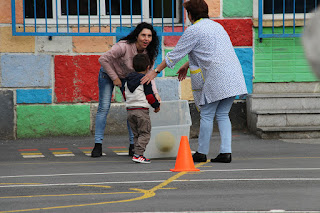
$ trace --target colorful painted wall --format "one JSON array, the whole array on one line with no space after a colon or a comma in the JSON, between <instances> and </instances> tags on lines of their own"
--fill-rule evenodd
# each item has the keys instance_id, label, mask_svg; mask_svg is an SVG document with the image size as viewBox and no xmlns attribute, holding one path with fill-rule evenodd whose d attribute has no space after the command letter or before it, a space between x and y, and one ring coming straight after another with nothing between
<instances>
[{"instance_id":1,"label":"colorful painted wall","mask_svg":"<svg viewBox=\"0 0 320 213\"><path fill-rule=\"evenodd\" d=\"M13 37L11 33L11 15L10 0L1 0L0 6L0 139L15 138L38 137L65 135L91 135L94 128L94 120L98 98L98 88L97 83L99 67L98 59L100 55L109 50L119 38L113 37L53 37L50 41L48 37L32 36L19 36ZM303 56L299 39L280 40L270 39L261 43L257 43L257 34L252 23L252 0L206 0L209 6L209 14L212 19L222 24L229 34L242 66L249 93L252 93L252 82L301 81L310 81L314 80ZM174 70L166 68L164 72L155 80L162 100L193 100L189 78L184 81L180 82L175 78L179 63ZM174 36L161 37L161 48L162 52L157 59L157 63L161 62L162 56L173 49L179 38ZM113 102L123 103L121 95L118 90L114 91ZM291 68L280 69L288 65L288 57L300 58L293 64L289 64ZM17 14L17 22L21 23L21 14ZM282 50L283 60L277 60ZM183 63L188 59L185 57L179 64ZM172 27L167 27L165 31L170 31ZM98 29L91 28L91 33ZM296 70L292 76L292 68ZM109 27L102 29L107 32ZM241 103L246 100L237 100ZM176 30L182 30L178 26ZM304 69L299 71L300 66Z\"/></svg>"}]
</instances>

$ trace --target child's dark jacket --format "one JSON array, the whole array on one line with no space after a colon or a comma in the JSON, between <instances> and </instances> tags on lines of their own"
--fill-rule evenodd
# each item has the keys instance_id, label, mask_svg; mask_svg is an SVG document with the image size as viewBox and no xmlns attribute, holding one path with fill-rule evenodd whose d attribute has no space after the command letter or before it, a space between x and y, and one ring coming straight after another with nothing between
<instances>
[{"instance_id":1,"label":"child's dark jacket","mask_svg":"<svg viewBox=\"0 0 320 213\"><path fill-rule=\"evenodd\" d=\"M124 96L126 100L126 107L129 108L137 108L135 107L149 108L149 104L155 109L159 107L160 105L153 92L151 84L146 84L142 85L140 84L141 78L145 76L144 74L136 72L131 72L126 78L126 82L124 88Z\"/></svg>"}]
</instances>

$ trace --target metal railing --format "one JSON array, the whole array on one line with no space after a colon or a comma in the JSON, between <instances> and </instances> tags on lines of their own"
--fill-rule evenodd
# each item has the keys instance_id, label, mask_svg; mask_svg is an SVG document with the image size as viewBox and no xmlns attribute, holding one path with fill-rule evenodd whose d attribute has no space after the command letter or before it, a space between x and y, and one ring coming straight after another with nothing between
<instances>
[{"instance_id":1,"label":"metal railing","mask_svg":"<svg viewBox=\"0 0 320 213\"><path fill-rule=\"evenodd\" d=\"M139 22L148 22L155 26L161 27L161 31L156 33L160 36L181 36L185 27L185 12L182 4L185 0L22 0L22 6L16 7L16 0L11 0L12 16L12 34L15 36L124 36L128 34L128 28L132 30ZM164 27L171 28L170 32L165 32ZM23 11L17 11L17 8L22 8ZM86 28L85 32L80 30ZM113 31L116 27L116 32Z\"/></svg>"},{"instance_id":2,"label":"metal railing","mask_svg":"<svg viewBox=\"0 0 320 213\"><path fill-rule=\"evenodd\" d=\"M295 37L300 37L302 34L301 27L305 26L306 22L311 16L314 10L316 10L319 3L317 0L259 0L258 5L258 35L260 39L265 38Z\"/></svg>"}]
</instances>

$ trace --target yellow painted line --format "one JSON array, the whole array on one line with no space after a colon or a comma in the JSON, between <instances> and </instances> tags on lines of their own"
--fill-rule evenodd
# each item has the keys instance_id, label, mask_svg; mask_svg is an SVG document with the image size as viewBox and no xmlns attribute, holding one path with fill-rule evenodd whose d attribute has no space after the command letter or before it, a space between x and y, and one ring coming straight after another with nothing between
<instances>
[{"instance_id":1,"label":"yellow painted line","mask_svg":"<svg viewBox=\"0 0 320 213\"><path fill-rule=\"evenodd\" d=\"M19 153L22 155L42 155L42 153Z\"/></svg>"},{"instance_id":2,"label":"yellow painted line","mask_svg":"<svg viewBox=\"0 0 320 213\"><path fill-rule=\"evenodd\" d=\"M72 194L62 194L46 195L38 195L16 196L12 196L0 197L0 199L6 199L23 198L27 198L44 197L58 197L75 196L92 195L106 195L123 194L135 194L138 192L116 192L112 193L108 192L110 193L88 193ZM18 211L20 210L15 210Z\"/></svg>"},{"instance_id":3,"label":"yellow painted line","mask_svg":"<svg viewBox=\"0 0 320 213\"><path fill-rule=\"evenodd\" d=\"M55 155L56 155L59 154L57 155L62 154L74 154L71 152L51 152Z\"/></svg>"},{"instance_id":4,"label":"yellow painted line","mask_svg":"<svg viewBox=\"0 0 320 213\"><path fill-rule=\"evenodd\" d=\"M0 211L0 213L19 212L32 211L49 210L56 209L69 208L78 207L91 206L109 204L114 203L118 203L131 202L146 199L152 197L156 195L155 191L162 189L167 185L174 181L180 177L188 173L189 172L180 172L158 185L149 190L146 190L134 188L130 188L130 189L139 193L143 193L143 195L142 196L130 199L115 201L111 201L95 203L82 204L74 205L60 206L48 207L40 208L28 209L14 210L4 211ZM204 162L196 165L194 166L197 167L201 166L208 162Z\"/></svg>"},{"instance_id":5,"label":"yellow painted line","mask_svg":"<svg viewBox=\"0 0 320 213\"><path fill-rule=\"evenodd\" d=\"M119 153L124 152L128 152L128 150L113 150L113 152L118 152Z\"/></svg>"},{"instance_id":6,"label":"yellow painted line","mask_svg":"<svg viewBox=\"0 0 320 213\"><path fill-rule=\"evenodd\" d=\"M80 204L76 205L58 206L50 207L38 208L28 209L14 210L4 211L0 211L0 213L18 212L35 211L46 210L59 209L66 208L81 207L88 206L101 205L115 203L130 202L145 199L152 197L156 194L155 193L148 190L136 189L130 189L135 191L138 193L143 193L143 195L139 197L131 199L116 201L111 201L96 203Z\"/></svg>"}]
</instances>

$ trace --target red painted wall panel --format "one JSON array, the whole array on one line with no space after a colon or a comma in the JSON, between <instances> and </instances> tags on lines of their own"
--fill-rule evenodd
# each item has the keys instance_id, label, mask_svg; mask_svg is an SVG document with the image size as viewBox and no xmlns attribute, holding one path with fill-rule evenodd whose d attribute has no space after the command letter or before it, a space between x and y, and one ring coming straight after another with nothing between
<instances>
[{"instance_id":1,"label":"red painted wall panel","mask_svg":"<svg viewBox=\"0 0 320 213\"><path fill-rule=\"evenodd\" d=\"M232 42L233 46L252 46L252 42L253 36L252 26L253 24L251 19L216 19L214 20L222 25L229 35Z\"/></svg>"},{"instance_id":2,"label":"red painted wall panel","mask_svg":"<svg viewBox=\"0 0 320 213\"><path fill-rule=\"evenodd\" d=\"M84 55L70 56L58 55L54 57L55 77L55 98L57 103L67 102L76 103L81 102L85 102L98 101L98 77L100 66L98 61L99 55Z\"/></svg>"},{"instance_id":3,"label":"red painted wall panel","mask_svg":"<svg viewBox=\"0 0 320 213\"><path fill-rule=\"evenodd\" d=\"M213 21L215 21L221 24L230 36L233 46L252 46L252 42L253 36L252 26L253 24L251 19L216 19ZM175 47L177 43L180 38L180 36L165 36L164 39L164 45L167 47ZM164 30L166 32L172 32L172 27L165 27ZM175 32L180 32L182 31L182 27L175 27Z\"/></svg>"}]
</instances>

